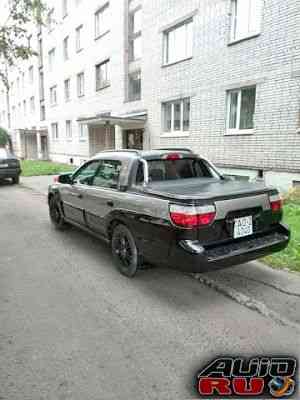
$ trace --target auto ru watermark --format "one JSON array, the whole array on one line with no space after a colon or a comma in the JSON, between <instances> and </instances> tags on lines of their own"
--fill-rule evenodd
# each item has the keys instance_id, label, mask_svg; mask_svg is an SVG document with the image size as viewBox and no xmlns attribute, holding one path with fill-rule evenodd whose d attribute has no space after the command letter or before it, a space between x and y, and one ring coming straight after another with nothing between
<instances>
[{"instance_id":1,"label":"auto ru watermark","mask_svg":"<svg viewBox=\"0 0 300 400\"><path fill-rule=\"evenodd\" d=\"M297 360L292 357L254 357L249 359L238 357L224 357L215 359L198 372L196 378L196 389L200 397L209 398L228 398L240 397L256 398L260 397L269 398L284 398L289 397L296 393L297 381L296 382Z\"/></svg>"}]
</instances>

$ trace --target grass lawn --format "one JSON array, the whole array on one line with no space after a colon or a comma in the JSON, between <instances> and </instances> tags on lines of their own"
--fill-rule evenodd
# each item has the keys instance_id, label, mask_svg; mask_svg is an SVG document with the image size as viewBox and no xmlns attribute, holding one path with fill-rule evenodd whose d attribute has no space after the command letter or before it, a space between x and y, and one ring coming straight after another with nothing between
<instances>
[{"instance_id":1,"label":"grass lawn","mask_svg":"<svg viewBox=\"0 0 300 400\"><path fill-rule=\"evenodd\" d=\"M287 203L284 207L284 222L288 224L291 230L291 240L289 245L287 249L279 253L266 257L264 260L267 264L275 268L287 268L291 270L300 272L300 201L292 201Z\"/></svg>"},{"instance_id":2,"label":"grass lawn","mask_svg":"<svg viewBox=\"0 0 300 400\"><path fill-rule=\"evenodd\" d=\"M22 176L27 177L31 176L52 175L61 174L59 173L68 172L74 170L74 167L71 166L66 164L56 163L48 161L25 160L21 161L22 175Z\"/></svg>"}]
</instances>

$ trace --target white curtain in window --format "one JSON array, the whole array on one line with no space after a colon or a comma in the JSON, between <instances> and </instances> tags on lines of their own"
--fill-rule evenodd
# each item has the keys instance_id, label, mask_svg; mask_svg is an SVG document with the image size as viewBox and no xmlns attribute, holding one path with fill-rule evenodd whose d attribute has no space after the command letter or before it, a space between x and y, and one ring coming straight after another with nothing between
<instances>
[{"instance_id":1,"label":"white curtain in window","mask_svg":"<svg viewBox=\"0 0 300 400\"><path fill-rule=\"evenodd\" d=\"M261 16L262 8L262 0L235 0L234 4L235 10L234 9L235 22L235 26L234 39L243 38L260 31Z\"/></svg>"}]
</instances>

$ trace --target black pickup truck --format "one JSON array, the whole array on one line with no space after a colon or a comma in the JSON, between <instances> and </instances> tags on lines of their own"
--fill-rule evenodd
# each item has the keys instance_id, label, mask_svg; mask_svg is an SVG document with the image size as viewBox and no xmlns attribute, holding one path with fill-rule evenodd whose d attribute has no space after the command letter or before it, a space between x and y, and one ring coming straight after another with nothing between
<instances>
[{"instance_id":1,"label":"black pickup truck","mask_svg":"<svg viewBox=\"0 0 300 400\"><path fill-rule=\"evenodd\" d=\"M167 265L187 271L200 272L236 265L282 250L289 244L290 232L282 222L282 203L277 189L265 187L263 183L253 183L233 180L222 176L210 162L186 149L160 149L151 151L137 151L127 150L102 152L87 162L73 173L59 175L49 189L48 200L51 221L60 230L71 224L108 241L111 247L113 256L121 273L132 277L144 262Z\"/></svg>"}]
</instances>

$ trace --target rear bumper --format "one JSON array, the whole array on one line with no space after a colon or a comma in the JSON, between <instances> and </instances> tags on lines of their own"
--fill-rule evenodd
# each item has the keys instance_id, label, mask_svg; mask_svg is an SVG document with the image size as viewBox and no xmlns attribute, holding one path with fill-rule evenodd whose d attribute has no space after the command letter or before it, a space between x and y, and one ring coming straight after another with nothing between
<instances>
[{"instance_id":1,"label":"rear bumper","mask_svg":"<svg viewBox=\"0 0 300 400\"><path fill-rule=\"evenodd\" d=\"M286 248L290 239L290 231L284 224L278 224L275 230L238 241L209 247L202 247L200 242L181 241L172 246L170 256L170 265L178 269L189 272L205 272L228 267L243 263L263 257L282 250Z\"/></svg>"},{"instance_id":2,"label":"rear bumper","mask_svg":"<svg viewBox=\"0 0 300 400\"><path fill-rule=\"evenodd\" d=\"M0 167L0 179L10 178L17 177L21 174L21 169L12 168L8 168L2 169Z\"/></svg>"}]
</instances>

